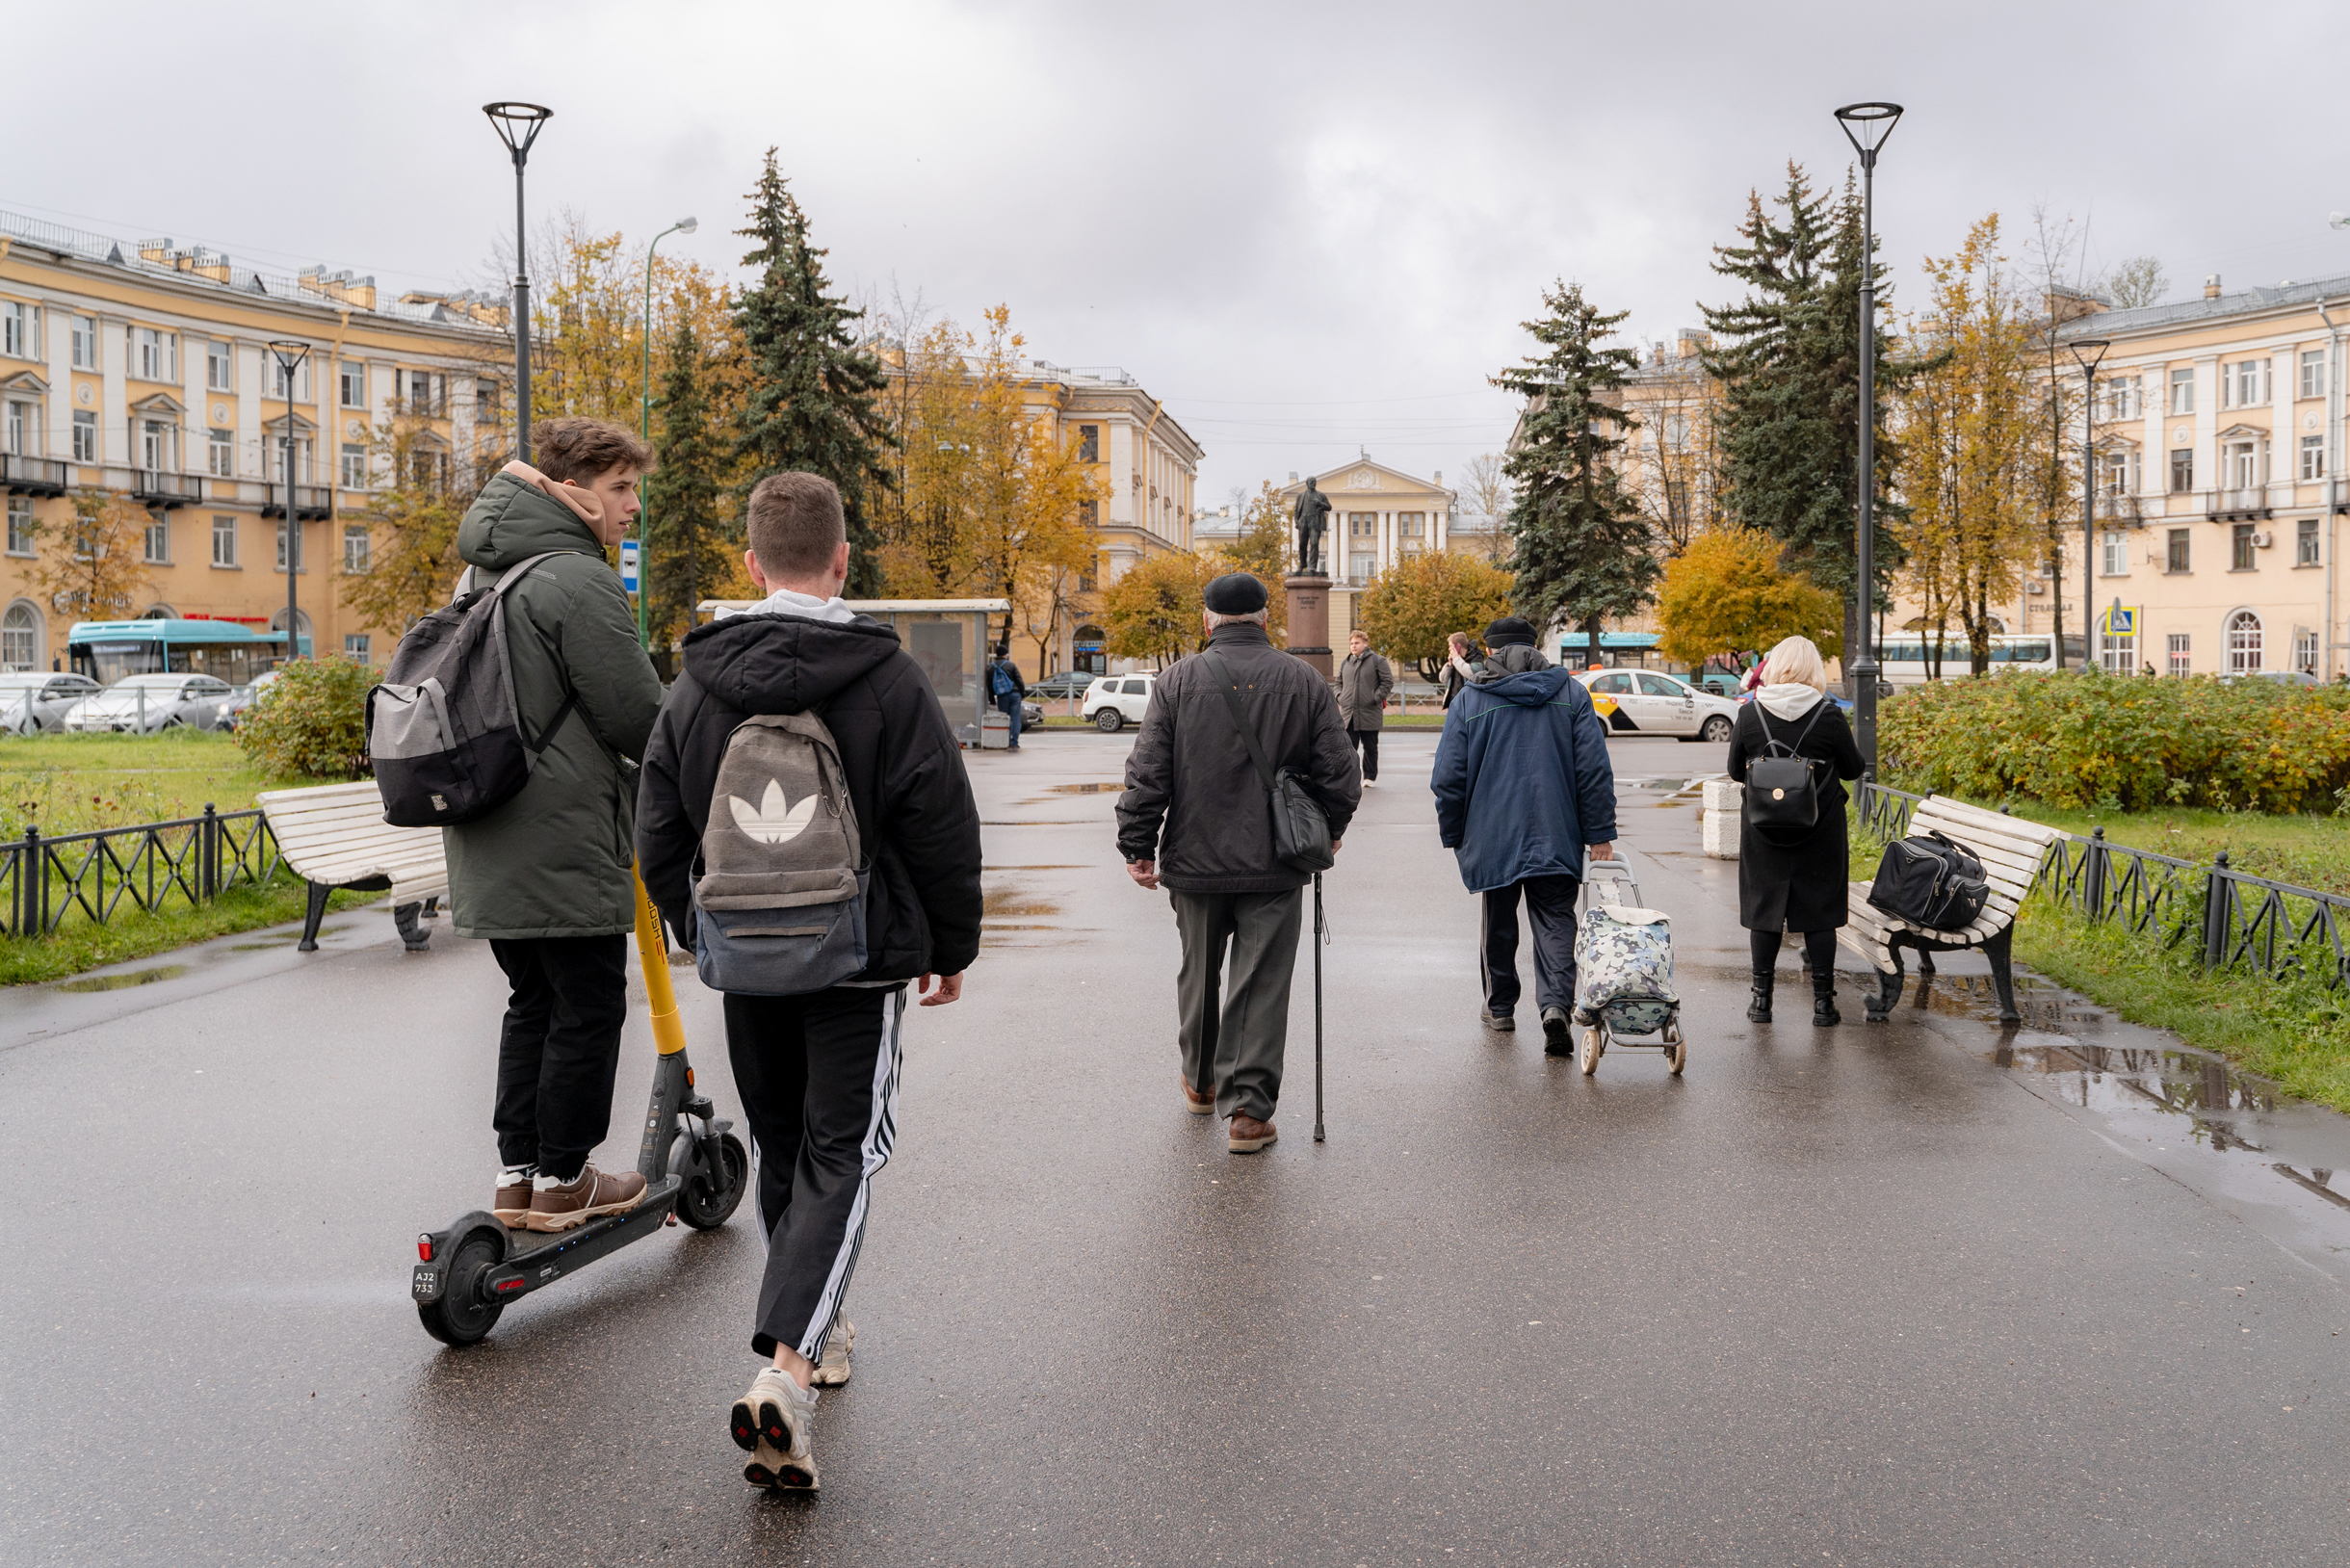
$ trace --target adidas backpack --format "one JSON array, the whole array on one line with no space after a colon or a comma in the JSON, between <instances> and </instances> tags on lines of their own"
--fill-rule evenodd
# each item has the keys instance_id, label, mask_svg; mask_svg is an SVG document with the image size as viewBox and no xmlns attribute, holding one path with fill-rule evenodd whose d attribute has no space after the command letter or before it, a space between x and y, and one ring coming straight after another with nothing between
<instances>
[{"instance_id":1,"label":"adidas backpack","mask_svg":"<svg viewBox=\"0 0 2350 1568\"><path fill-rule=\"evenodd\" d=\"M822 990L856 975L867 963L864 900L867 882L859 830L835 739L820 717L804 714L752 716L732 730L719 762L692 883L695 956L702 982L719 991L757 995L798 995Z\"/></svg>"},{"instance_id":2,"label":"adidas backpack","mask_svg":"<svg viewBox=\"0 0 2350 1568\"><path fill-rule=\"evenodd\" d=\"M388 824L430 826L466 823L487 813L523 790L541 751L570 714L576 697L570 693L535 741L526 737L514 700L504 610L506 592L557 551L519 562L489 587L464 589L470 571L450 605L422 618L400 640L382 682L371 689L364 704L366 739Z\"/></svg>"}]
</instances>

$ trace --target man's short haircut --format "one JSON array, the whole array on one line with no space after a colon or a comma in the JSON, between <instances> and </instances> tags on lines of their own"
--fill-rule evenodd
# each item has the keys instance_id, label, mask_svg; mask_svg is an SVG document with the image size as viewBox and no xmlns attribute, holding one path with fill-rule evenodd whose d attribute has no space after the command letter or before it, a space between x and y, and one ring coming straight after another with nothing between
<instances>
[{"instance_id":1,"label":"man's short haircut","mask_svg":"<svg viewBox=\"0 0 2350 1568\"><path fill-rule=\"evenodd\" d=\"M749 546L767 576L805 580L828 571L838 549L847 537L845 515L839 492L830 481L809 472L784 472L763 479L752 490L747 507L747 536Z\"/></svg>"},{"instance_id":2,"label":"man's short haircut","mask_svg":"<svg viewBox=\"0 0 2350 1568\"><path fill-rule=\"evenodd\" d=\"M617 467L648 472L653 463L653 452L637 435L614 422L582 417L561 417L538 422L533 430L534 466L557 483L567 482L586 486Z\"/></svg>"},{"instance_id":3,"label":"man's short haircut","mask_svg":"<svg viewBox=\"0 0 2350 1568\"><path fill-rule=\"evenodd\" d=\"M1269 610L1260 609L1245 613L1220 613L1213 611L1204 612L1205 623L1211 631L1229 623L1246 623L1267 627L1269 620Z\"/></svg>"}]
</instances>

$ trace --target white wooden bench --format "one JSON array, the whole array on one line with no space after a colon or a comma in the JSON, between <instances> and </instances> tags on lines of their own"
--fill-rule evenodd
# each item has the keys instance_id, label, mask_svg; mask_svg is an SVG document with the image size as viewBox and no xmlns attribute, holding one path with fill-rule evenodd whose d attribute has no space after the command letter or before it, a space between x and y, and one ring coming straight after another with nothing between
<instances>
[{"instance_id":1,"label":"white wooden bench","mask_svg":"<svg viewBox=\"0 0 2350 1568\"><path fill-rule=\"evenodd\" d=\"M1901 998L1905 975L1899 950L1906 945L1919 953L1921 976L1934 974L1933 953L1979 948L1990 961L2003 1023L2020 1022L2013 992L2011 947L2013 926L2019 906L2034 881L2049 845L2059 835L2057 829L1929 794L1915 809L1908 828L1911 836L1938 831L1978 856L1990 886L1990 896L1980 916L1963 930L1938 930L1910 923L1868 904L1869 882L1851 882L1842 942L1877 969L1881 994L1864 1002L1868 1020L1882 1022Z\"/></svg>"},{"instance_id":2,"label":"white wooden bench","mask_svg":"<svg viewBox=\"0 0 2350 1568\"><path fill-rule=\"evenodd\" d=\"M425 952L431 935L419 924L449 891L442 828L392 826L382 820L383 803L374 781L346 784L262 792L257 797L285 862L309 884L305 925L299 951L313 952L330 891L339 888L390 892L395 922L408 952Z\"/></svg>"}]
</instances>

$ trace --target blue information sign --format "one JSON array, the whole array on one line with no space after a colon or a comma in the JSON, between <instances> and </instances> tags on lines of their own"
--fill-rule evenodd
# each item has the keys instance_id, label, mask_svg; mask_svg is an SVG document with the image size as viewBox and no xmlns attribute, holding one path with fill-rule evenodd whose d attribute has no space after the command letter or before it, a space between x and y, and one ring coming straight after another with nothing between
<instances>
[{"instance_id":1,"label":"blue information sign","mask_svg":"<svg viewBox=\"0 0 2350 1568\"><path fill-rule=\"evenodd\" d=\"M620 543L619 570L625 591L633 595L640 591L640 542L635 540L625 540Z\"/></svg>"}]
</instances>

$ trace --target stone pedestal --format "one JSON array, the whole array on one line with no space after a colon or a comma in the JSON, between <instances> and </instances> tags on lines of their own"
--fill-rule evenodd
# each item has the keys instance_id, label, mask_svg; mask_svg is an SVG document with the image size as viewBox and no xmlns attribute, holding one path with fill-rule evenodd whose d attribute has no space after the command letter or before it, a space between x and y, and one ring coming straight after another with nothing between
<instances>
[{"instance_id":1,"label":"stone pedestal","mask_svg":"<svg viewBox=\"0 0 2350 1568\"><path fill-rule=\"evenodd\" d=\"M1286 577L1288 650L1316 668L1326 680L1333 676L1333 661L1329 639L1329 577L1318 574L1298 574Z\"/></svg>"}]
</instances>

